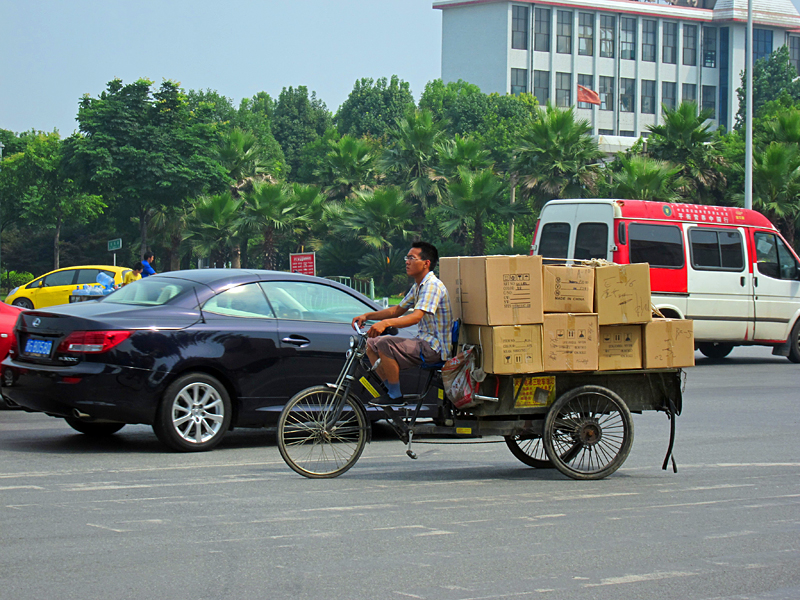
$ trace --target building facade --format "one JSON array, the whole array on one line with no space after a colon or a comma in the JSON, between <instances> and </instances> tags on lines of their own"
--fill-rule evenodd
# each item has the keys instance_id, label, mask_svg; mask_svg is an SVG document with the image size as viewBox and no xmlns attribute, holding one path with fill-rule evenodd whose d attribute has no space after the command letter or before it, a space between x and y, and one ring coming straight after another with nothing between
<instances>
[{"instance_id":1,"label":"building facade","mask_svg":"<svg viewBox=\"0 0 800 600\"><path fill-rule=\"evenodd\" d=\"M676 0L672 3L629 0L558 0L554 1L512 0L438 0L432 6L442 10L442 79L446 82L462 80L478 85L484 93L533 93L543 105L547 100L560 107L576 106L576 115L591 122L594 135L636 137L647 133L647 126L660 123L661 104L673 108L683 101L692 100L714 112L713 125L731 129L739 107L737 92L745 66L747 0ZM753 45L754 61L787 44L791 58L800 73L800 15L790 0L753 0ZM600 106L576 101L578 84L599 93Z\"/></svg>"}]
</instances>

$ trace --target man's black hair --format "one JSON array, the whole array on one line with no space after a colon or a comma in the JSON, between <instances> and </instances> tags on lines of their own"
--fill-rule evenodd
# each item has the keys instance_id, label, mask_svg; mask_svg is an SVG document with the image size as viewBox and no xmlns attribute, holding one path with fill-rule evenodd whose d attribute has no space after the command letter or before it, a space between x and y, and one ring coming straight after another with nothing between
<instances>
[{"instance_id":1,"label":"man's black hair","mask_svg":"<svg viewBox=\"0 0 800 600\"><path fill-rule=\"evenodd\" d=\"M411 247L416 248L420 250L420 256L422 260L430 260L430 271L433 271L437 264L439 259L438 249L433 245L429 243L421 241L412 243Z\"/></svg>"},{"instance_id":2,"label":"man's black hair","mask_svg":"<svg viewBox=\"0 0 800 600\"><path fill-rule=\"evenodd\" d=\"M144 254L143 260L147 261L148 260L152 257L154 256L153 252L149 251Z\"/></svg>"},{"instance_id":3,"label":"man's black hair","mask_svg":"<svg viewBox=\"0 0 800 600\"><path fill-rule=\"evenodd\" d=\"M136 271L140 271L143 270L143 265L141 262L137 262L132 265L132 270Z\"/></svg>"}]
</instances>

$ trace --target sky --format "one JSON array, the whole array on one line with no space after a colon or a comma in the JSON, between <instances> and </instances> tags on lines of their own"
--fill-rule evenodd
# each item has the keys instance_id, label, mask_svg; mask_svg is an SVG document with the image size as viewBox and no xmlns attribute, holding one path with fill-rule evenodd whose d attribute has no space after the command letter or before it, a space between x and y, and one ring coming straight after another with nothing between
<instances>
[{"instance_id":1,"label":"sky","mask_svg":"<svg viewBox=\"0 0 800 600\"><path fill-rule=\"evenodd\" d=\"M0 0L0 128L16 132L57 129L64 138L78 128L75 118L81 96L98 96L112 79L120 78L125 84L144 77L158 83L165 79L179 82L184 89L211 89L234 100L234 104L263 90L276 99L284 87L305 85L334 112L346 99L357 79L398 76L409 84L416 100L428 82L441 76L441 11L432 9L432 0L127 0Z\"/></svg>"}]
</instances>

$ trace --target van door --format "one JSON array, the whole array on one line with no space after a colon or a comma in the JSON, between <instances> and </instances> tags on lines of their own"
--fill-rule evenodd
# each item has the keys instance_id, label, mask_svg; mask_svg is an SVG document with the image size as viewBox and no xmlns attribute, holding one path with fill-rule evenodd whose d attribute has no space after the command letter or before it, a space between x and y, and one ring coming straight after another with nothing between
<instances>
[{"instance_id":1,"label":"van door","mask_svg":"<svg viewBox=\"0 0 800 600\"><path fill-rule=\"evenodd\" d=\"M752 340L754 333L754 308L752 288L752 275L749 271L745 230L741 228L720 228L691 226L686 229L689 249L687 318L694 320L695 338L699 340L718 341L739 341Z\"/></svg>"},{"instance_id":2,"label":"van door","mask_svg":"<svg viewBox=\"0 0 800 600\"><path fill-rule=\"evenodd\" d=\"M613 225L614 217L613 206L608 202L589 201L585 202L556 202L547 203L542 211L537 236L532 253L548 258L567 258L584 259L599 258L610 260L615 249L613 237Z\"/></svg>"},{"instance_id":3,"label":"van door","mask_svg":"<svg viewBox=\"0 0 800 600\"><path fill-rule=\"evenodd\" d=\"M800 307L800 266L792 253L782 239L773 232L764 231L753 232L757 263L754 269L755 317L755 339L777 341L788 339L792 319Z\"/></svg>"}]
</instances>

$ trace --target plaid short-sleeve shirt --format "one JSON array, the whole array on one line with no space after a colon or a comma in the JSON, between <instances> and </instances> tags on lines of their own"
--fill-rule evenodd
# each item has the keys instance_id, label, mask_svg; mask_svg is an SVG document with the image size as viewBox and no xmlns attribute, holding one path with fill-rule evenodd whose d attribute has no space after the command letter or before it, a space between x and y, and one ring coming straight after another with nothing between
<instances>
[{"instance_id":1,"label":"plaid short-sleeve shirt","mask_svg":"<svg viewBox=\"0 0 800 600\"><path fill-rule=\"evenodd\" d=\"M422 319L418 324L418 337L429 343L432 349L440 353L443 360L447 360L449 356L451 343L452 314L451 307L447 290L443 283L430 271L419 285L415 284L401 302L400 306L404 308L414 310L418 309L424 312Z\"/></svg>"}]
</instances>

